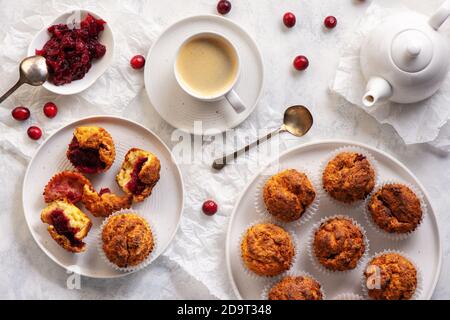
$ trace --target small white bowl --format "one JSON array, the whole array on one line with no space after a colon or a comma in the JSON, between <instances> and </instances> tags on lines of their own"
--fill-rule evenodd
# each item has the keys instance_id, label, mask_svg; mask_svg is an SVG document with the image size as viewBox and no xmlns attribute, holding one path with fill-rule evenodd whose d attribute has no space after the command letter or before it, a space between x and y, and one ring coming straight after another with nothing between
<instances>
[{"instance_id":1,"label":"small white bowl","mask_svg":"<svg viewBox=\"0 0 450 320\"><path fill-rule=\"evenodd\" d=\"M114 54L114 39L112 31L107 20L105 20L106 22L104 30L99 34L99 42L106 46L106 52L103 57L92 62L92 66L86 75L82 79L74 81L68 84L57 86L48 81L43 84L43 87L54 93L62 95L70 95L79 93L90 87L107 69L112 61ZM78 9L76 10L72 10L62 14L51 23L36 34L28 49L28 56L34 56L36 49L40 50L50 38L50 36L47 30L50 26L61 23L66 24L74 22L78 23L90 14L97 19L102 19L101 17L92 11Z\"/></svg>"}]
</instances>

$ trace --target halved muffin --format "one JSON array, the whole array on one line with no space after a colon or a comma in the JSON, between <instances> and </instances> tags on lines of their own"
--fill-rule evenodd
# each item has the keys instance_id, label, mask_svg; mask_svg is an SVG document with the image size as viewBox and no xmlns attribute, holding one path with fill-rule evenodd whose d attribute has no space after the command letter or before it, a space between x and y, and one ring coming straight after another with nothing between
<instances>
[{"instance_id":1,"label":"halved muffin","mask_svg":"<svg viewBox=\"0 0 450 320\"><path fill-rule=\"evenodd\" d=\"M101 189L99 193L96 192L93 187L85 184L83 192L82 201L87 210L92 213L96 217L106 217L110 215L114 212L123 209L127 209L131 207L133 196L128 194L121 196L117 195L113 193L108 189Z\"/></svg>"},{"instance_id":2,"label":"halved muffin","mask_svg":"<svg viewBox=\"0 0 450 320\"><path fill-rule=\"evenodd\" d=\"M150 196L154 187L160 178L160 168L161 168L159 159L153 153L136 148L132 148L127 153L124 161L119 172L116 177L117 182L124 192L133 196L133 201L140 202L149 196Z\"/></svg>"},{"instance_id":3,"label":"halved muffin","mask_svg":"<svg viewBox=\"0 0 450 320\"><path fill-rule=\"evenodd\" d=\"M41 221L49 225L47 229L53 239L62 247L66 250L71 252L78 253L82 252L86 250L86 244L81 240L86 237L92 225L91 221L87 215L83 213L80 209L66 200L56 200L43 209L41 213Z\"/></svg>"},{"instance_id":4,"label":"halved muffin","mask_svg":"<svg viewBox=\"0 0 450 320\"><path fill-rule=\"evenodd\" d=\"M84 126L75 128L73 138L67 151L67 156L70 162L82 173L91 174L99 173L107 171L111 166L115 158L115 147L111 136L105 129L94 126Z\"/></svg>"},{"instance_id":5,"label":"halved muffin","mask_svg":"<svg viewBox=\"0 0 450 320\"><path fill-rule=\"evenodd\" d=\"M92 186L89 180L81 174L73 171L63 171L53 176L46 186L43 193L45 202L48 203L53 202L51 201L66 199L69 203L75 204L81 201L83 193L83 188L85 185Z\"/></svg>"}]
</instances>

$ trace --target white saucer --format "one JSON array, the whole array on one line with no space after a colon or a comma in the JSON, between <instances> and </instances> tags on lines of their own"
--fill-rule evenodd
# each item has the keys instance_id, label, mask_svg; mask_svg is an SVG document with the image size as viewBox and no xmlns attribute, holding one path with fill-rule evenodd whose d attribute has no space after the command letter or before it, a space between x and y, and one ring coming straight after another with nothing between
<instances>
[{"instance_id":1,"label":"white saucer","mask_svg":"<svg viewBox=\"0 0 450 320\"><path fill-rule=\"evenodd\" d=\"M151 102L154 107L163 119L173 126L189 133L194 133L194 121L202 121L202 131L212 134L225 131L238 125L246 119L255 108L263 88L264 73L261 53L253 39L239 26L228 19L212 15L202 15L187 18L177 22L166 29L155 42L148 54L145 69L145 86ZM176 81L173 70L176 52L183 41L192 34L206 31L217 32L227 37L237 48L241 61L241 74L235 89L248 109L238 115L225 99L217 102L201 102L187 95L179 86Z\"/></svg>"}]
</instances>

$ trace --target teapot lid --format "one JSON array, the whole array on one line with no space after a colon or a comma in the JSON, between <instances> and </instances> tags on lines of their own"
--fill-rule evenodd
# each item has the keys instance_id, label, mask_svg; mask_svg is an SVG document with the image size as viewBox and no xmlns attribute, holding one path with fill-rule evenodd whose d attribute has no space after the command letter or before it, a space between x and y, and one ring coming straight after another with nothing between
<instances>
[{"instance_id":1,"label":"teapot lid","mask_svg":"<svg viewBox=\"0 0 450 320\"><path fill-rule=\"evenodd\" d=\"M391 52L392 60L398 68L406 72L413 73L421 71L427 67L430 64L433 57L433 44L429 37L421 31L412 29L408 29L396 35L392 41Z\"/></svg>"}]
</instances>

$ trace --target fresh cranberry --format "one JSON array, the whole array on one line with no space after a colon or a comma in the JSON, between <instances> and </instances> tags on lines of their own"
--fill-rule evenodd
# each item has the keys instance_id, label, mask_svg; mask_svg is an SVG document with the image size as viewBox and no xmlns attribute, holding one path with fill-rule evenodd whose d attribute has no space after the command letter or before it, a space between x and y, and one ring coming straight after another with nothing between
<instances>
[{"instance_id":1,"label":"fresh cranberry","mask_svg":"<svg viewBox=\"0 0 450 320\"><path fill-rule=\"evenodd\" d=\"M296 18L294 14L290 12L288 12L284 14L283 18L283 22L286 27L291 28L296 25Z\"/></svg>"},{"instance_id":2,"label":"fresh cranberry","mask_svg":"<svg viewBox=\"0 0 450 320\"><path fill-rule=\"evenodd\" d=\"M211 216L215 214L217 212L218 208L218 207L217 203L212 200L208 200L203 203L202 209L204 213L205 214Z\"/></svg>"},{"instance_id":3,"label":"fresh cranberry","mask_svg":"<svg viewBox=\"0 0 450 320\"><path fill-rule=\"evenodd\" d=\"M49 118L53 118L57 115L58 109L56 105L52 102L49 102L45 104L43 108L44 114Z\"/></svg>"},{"instance_id":4,"label":"fresh cranberry","mask_svg":"<svg viewBox=\"0 0 450 320\"><path fill-rule=\"evenodd\" d=\"M224 15L229 13L231 9L232 6L230 1L226 0L220 0L217 5L217 10L220 14Z\"/></svg>"},{"instance_id":5,"label":"fresh cranberry","mask_svg":"<svg viewBox=\"0 0 450 320\"><path fill-rule=\"evenodd\" d=\"M294 60L294 62L293 64L295 68L296 69L300 71L307 69L309 65L309 62L306 56L300 55L301 56L297 56Z\"/></svg>"},{"instance_id":6,"label":"fresh cranberry","mask_svg":"<svg viewBox=\"0 0 450 320\"><path fill-rule=\"evenodd\" d=\"M40 128L36 126L32 126L28 128L27 133L30 138L34 140L39 140L41 138L42 134L42 132Z\"/></svg>"},{"instance_id":7,"label":"fresh cranberry","mask_svg":"<svg viewBox=\"0 0 450 320\"><path fill-rule=\"evenodd\" d=\"M145 58L141 55L135 55L130 61L131 67L134 69L141 69L145 64Z\"/></svg>"},{"instance_id":8,"label":"fresh cranberry","mask_svg":"<svg viewBox=\"0 0 450 320\"><path fill-rule=\"evenodd\" d=\"M14 108L11 113L13 118L16 120L20 121L24 121L27 120L30 116L30 112L28 108L21 106L17 106L19 107Z\"/></svg>"},{"instance_id":9,"label":"fresh cranberry","mask_svg":"<svg viewBox=\"0 0 450 320\"><path fill-rule=\"evenodd\" d=\"M337 23L337 19L333 16L329 16L325 18L324 23L325 27L329 29L331 29L335 27L336 27Z\"/></svg>"}]
</instances>

